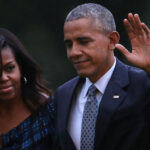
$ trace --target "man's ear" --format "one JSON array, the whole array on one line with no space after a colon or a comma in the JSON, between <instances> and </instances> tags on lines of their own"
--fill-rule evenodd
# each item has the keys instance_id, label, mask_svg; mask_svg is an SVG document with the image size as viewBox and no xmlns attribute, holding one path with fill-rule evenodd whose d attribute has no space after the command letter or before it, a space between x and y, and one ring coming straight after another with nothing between
<instances>
[{"instance_id":1,"label":"man's ear","mask_svg":"<svg viewBox=\"0 0 150 150\"><path fill-rule=\"evenodd\" d=\"M119 42L120 38L120 36L118 32L116 31L112 31L114 32L109 33L108 38L109 36L110 42L109 49L112 50L116 49L115 48L115 44L117 44Z\"/></svg>"}]
</instances>

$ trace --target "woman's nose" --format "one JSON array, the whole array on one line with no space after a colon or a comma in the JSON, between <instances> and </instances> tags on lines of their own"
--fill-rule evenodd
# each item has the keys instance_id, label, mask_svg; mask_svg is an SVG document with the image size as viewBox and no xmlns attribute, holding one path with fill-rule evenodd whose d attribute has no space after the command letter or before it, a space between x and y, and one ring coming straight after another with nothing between
<instances>
[{"instance_id":1,"label":"woman's nose","mask_svg":"<svg viewBox=\"0 0 150 150\"><path fill-rule=\"evenodd\" d=\"M8 76L3 70L0 78L0 81L7 81L8 80Z\"/></svg>"}]
</instances>

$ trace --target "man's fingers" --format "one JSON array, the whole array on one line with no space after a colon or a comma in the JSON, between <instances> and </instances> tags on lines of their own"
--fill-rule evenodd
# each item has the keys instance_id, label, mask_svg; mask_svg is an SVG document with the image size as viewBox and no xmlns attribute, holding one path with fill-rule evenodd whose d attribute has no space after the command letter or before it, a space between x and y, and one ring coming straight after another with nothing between
<instances>
[{"instance_id":1,"label":"man's fingers","mask_svg":"<svg viewBox=\"0 0 150 150\"><path fill-rule=\"evenodd\" d=\"M144 30L147 37L150 38L150 31L148 27L143 23L141 23L141 25L143 29Z\"/></svg>"},{"instance_id":2,"label":"man's fingers","mask_svg":"<svg viewBox=\"0 0 150 150\"><path fill-rule=\"evenodd\" d=\"M124 19L124 22L123 20L126 29L128 33L128 35L130 39L135 38L135 36L142 36L140 35L145 36L145 32L142 26L142 24L140 18L138 14L134 14L134 15L131 13L128 14L128 19Z\"/></svg>"},{"instance_id":3,"label":"man's fingers","mask_svg":"<svg viewBox=\"0 0 150 150\"><path fill-rule=\"evenodd\" d=\"M136 23L135 30L138 34L143 35L145 35L145 32L144 32L142 27L140 18L138 14L134 14L134 19Z\"/></svg>"},{"instance_id":4,"label":"man's fingers","mask_svg":"<svg viewBox=\"0 0 150 150\"><path fill-rule=\"evenodd\" d=\"M133 29L137 26L136 25L135 19L132 13L129 13L128 15L128 19L130 23L130 25L131 25Z\"/></svg>"},{"instance_id":5,"label":"man's fingers","mask_svg":"<svg viewBox=\"0 0 150 150\"><path fill-rule=\"evenodd\" d=\"M134 38L134 33L133 28L130 23L127 19L124 19L123 22L128 34L128 35L130 39Z\"/></svg>"},{"instance_id":6,"label":"man's fingers","mask_svg":"<svg viewBox=\"0 0 150 150\"><path fill-rule=\"evenodd\" d=\"M130 53L124 46L120 44L116 44L115 46L127 59L128 57L130 54Z\"/></svg>"}]
</instances>

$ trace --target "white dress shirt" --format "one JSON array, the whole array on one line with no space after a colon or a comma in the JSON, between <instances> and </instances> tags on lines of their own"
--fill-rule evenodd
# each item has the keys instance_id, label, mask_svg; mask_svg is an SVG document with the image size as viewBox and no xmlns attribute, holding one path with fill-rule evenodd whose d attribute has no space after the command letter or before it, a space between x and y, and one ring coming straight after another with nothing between
<instances>
[{"instance_id":1,"label":"white dress shirt","mask_svg":"<svg viewBox=\"0 0 150 150\"><path fill-rule=\"evenodd\" d=\"M88 89L92 83L87 77L85 81L85 82L81 88L80 90L79 88L75 101L74 99L73 104L72 106L70 115L68 125L68 131L75 145L77 150L80 150L80 146L81 132L82 120L84 107L87 99L87 93ZM115 67L116 63L116 58L115 61L112 67L98 80L94 84L98 90L99 91L96 96L96 97L98 101L98 105L100 105L101 100L105 91L107 85L111 77Z\"/></svg>"}]
</instances>

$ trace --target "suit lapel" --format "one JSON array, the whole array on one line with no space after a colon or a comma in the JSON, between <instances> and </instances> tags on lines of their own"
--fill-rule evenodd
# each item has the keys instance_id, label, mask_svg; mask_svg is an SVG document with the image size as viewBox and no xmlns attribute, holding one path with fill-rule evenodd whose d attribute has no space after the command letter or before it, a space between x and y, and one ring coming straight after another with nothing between
<instances>
[{"instance_id":1,"label":"suit lapel","mask_svg":"<svg viewBox=\"0 0 150 150\"><path fill-rule=\"evenodd\" d=\"M69 86L68 84L68 89L67 87L63 98L64 101L65 99L64 104L63 110L64 118L63 120L65 129L67 129L68 121L72 105L72 103L74 99L74 97L76 97L77 88L81 87L80 86L84 81L84 79L79 77L77 77L72 83L71 81Z\"/></svg>"},{"instance_id":2,"label":"suit lapel","mask_svg":"<svg viewBox=\"0 0 150 150\"><path fill-rule=\"evenodd\" d=\"M71 109L72 103L74 99L74 96L76 96L76 92L78 87L84 82L84 79L83 79L79 77L78 77L74 79L66 85L68 87L66 88L62 88L66 91L61 92L64 94L62 95L61 96L63 100L63 104L61 103L63 106L60 107L60 110L58 107L58 111L62 110L58 113L63 115L61 115L60 119L59 117L59 124L61 127L60 126L61 132L61 136L63 140L63 144L65 148L63 149L67 150L65 149L71 150L69 149L73 150L77 150L76 149L70 136L67 129L68 125L68 121Z\"/></svg>"},{"instance_id":3,"label":"suit lapel","mask_svg":"<svg viewBox=\"0 0 150 150\"><path fill-rule=\"evenodd\" d=\"M99 149L98 148L100 145L103 137L111 120L111 118L113 114L116 110L120 104L123 100L126 94L126 93L123 88L129 84L128 78L128 74L126 66L122 64L118 59L117 62L116 67L112 76L108 84L102 99L101 103L99 107L99 111L96 124L96 128L95 143L95 149Z\"/></svg>"}]
</instances>

